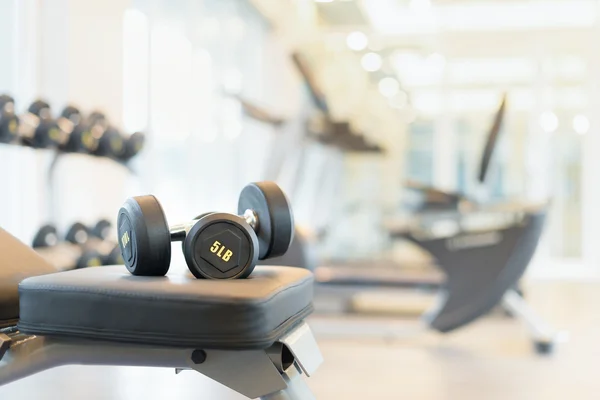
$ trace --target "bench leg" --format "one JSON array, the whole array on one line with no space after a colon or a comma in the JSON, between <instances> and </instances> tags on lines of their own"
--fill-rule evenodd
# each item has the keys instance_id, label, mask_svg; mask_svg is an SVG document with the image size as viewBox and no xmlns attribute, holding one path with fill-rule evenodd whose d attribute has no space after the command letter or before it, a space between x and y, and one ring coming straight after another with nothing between
<instances>
[{"instance_id":1,"label":"bench leg","mask_svg":"<svg viewBox=\"0 0 600 400\"><path fill-rule=\"evenodd\" d=\"M549 354L554 350L554 346L559 339L559 335L556 330L552 328L549 324L540 317L515 290L509 290L503 295L502 304L507 311L523 322L531 333L535 348L537 353L542 354Z\"/></svg>"},{"instance_id":2,"label":"bench leg","mask_svg":"<svg viewBox=\"0 0 600 400\"><path fill-rule=\"evenodd\" d=\"M301 373L296 365L291 365L282 375L287 386L286 389L261 397L261 400L314 400L316 398L308 387L303 378Z\"/></svg>"}]
</instances>

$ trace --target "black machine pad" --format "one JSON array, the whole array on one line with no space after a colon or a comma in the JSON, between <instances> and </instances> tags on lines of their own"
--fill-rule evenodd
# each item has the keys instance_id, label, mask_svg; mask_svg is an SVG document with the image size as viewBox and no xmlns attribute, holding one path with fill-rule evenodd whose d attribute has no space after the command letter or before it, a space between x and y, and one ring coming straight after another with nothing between
<instances>
[{"instance_id":1,"label":"black machine pad","mask_svg":"<svg viewBox=\"0 0 600 400\"><path fill-rule=\"evenodd\" d=\"M190 274L155 277L131 276L123 266L82 269L26 279L19 285L20 305L19 329L25 333L76 337L90 339L189 347L235 349L267 348L312 311L313 278L311 273L305 269L278 266L257 267L249 279L221 280L197 279Z\"/></svg>"}]
</instances>

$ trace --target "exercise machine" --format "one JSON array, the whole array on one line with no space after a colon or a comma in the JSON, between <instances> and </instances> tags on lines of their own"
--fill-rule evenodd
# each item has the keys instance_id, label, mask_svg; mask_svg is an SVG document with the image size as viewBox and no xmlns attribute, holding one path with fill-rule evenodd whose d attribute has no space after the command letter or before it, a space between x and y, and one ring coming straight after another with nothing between
<instances>
[{"instance_id":1,"label":"exercise machine","mask_svg":"<svg viewBox=\"0 0 600 400\"><path fill-rule=\"evenodd\" d=\"M523 321L530 330L537 353L550 353L558 336L556 332L537 316L515 289L534 255L542 232L547 212L547 204L521 204L515 203L487 205L463 195L446 192L409 181L408 188L419 195L421 201L413 209L418 212L415 217L396 223L387 220L384 227L392 239L404 239L427 251L435 261L435 265L442 273L403 273L402 266L385 263L370 262L325 264L321 263L315 270L317 295L330 293L352 310L356 295L371 287L438 289L437 300L432 308L423 315L426 326L443 333L454 331L478 319L500 304L511 315ZM478 173L479 182L484 183L488 175L491 159L499 137L506 109L506 97L504 96L497 111L485 145ZM307 83L317 109L326 114L328 109L324 96L315 83L306 64L295 55L295 60ZM296 242L297 247L314 247L314 241ZM291 264L301 259L285 259L277 261L282 264ZM320 197L320 203L328 201Z\"/></svg>"},{"instance_id":2,"label":"exercise machine","mask_svg":"<svg viewBox=\"0 0 600 400\"><path fill-rule=\"evenodd\" d=\"M313 277L310 272L300 268L278 267L256 267L252 279L223 280L219 281L196 279L189 274L163 277L139 277L130 275L123 266L96 268L59 272L31 249L0 228L0 250L3 256L0 262L0 386L48 369L64 365L108 365L162 367L173 368L178 373L185 370L197 371L250 398L273 399L315 399L301 375L311 376L323 360L312 333L304 319L312 310Z\"/></svg>"}]
</instances>

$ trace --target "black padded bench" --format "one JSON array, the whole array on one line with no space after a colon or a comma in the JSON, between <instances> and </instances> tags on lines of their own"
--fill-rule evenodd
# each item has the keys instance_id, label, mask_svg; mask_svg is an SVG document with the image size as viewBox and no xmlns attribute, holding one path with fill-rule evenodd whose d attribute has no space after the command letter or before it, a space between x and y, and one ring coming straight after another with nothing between
<instances>
[{"instance_id":1,"label":"black padded bench","mask_svg":"<svg viewBox=\"0 0 600 400\"><path fill-rule=\"evenodd\" d=\"M202 373L250 398L278 399L293 398L314 399L300 375L313 373L322 360L318 347L304 319L312 310L312 274L305 269L273 266L257 267L249 279L219 281L196 279L191 274L171 275L163 277L142 277L129 275L124 266L90 268L65 272L56 272L30 249L0 229L0 250L10 250L0 265L0 326L5 326L0 332L0 385L13 381L56 366L70 364L93 365L122 365L172 367L178 370L191 369ZM20 260L29 259L26 267Z\"/></svg>"}]
</instances>

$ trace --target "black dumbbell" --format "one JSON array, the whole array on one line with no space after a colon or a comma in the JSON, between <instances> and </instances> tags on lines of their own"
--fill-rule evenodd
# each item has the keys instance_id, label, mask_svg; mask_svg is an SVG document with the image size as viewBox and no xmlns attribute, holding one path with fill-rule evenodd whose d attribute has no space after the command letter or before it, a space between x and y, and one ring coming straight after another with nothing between
<instances>
[{"instance_id":1,"label":"black dumbbell","mask_svg":"<svg viewBox=\"0 0 600 400\"><path fill-rule=\"evenodd\" d=\"M124 139L125 149L123 153L119 158L122 162L127 162L138 154L142 149L144 145L145 139L145 135L141 132L135 132L128 137Z\"/></svg>"},{"instance_id":2,"label":"black dumbbell","mask_svg":"<svg viewBox=\"0 0 600 400\"><path fill-rule=\"evenodd\" d=\"M88 230L90 237L85 246L86 249L96 250L101 256L103 266L104 265L112 265L123 264L121 253L118 244L111 240L110 241L112 224L107 219L100 219L92 228Z\"/></svg>"},{"instance_id":3,"label":"black dumbbell","mask_svg":"<svg viewBox=\"0 0 600 400\"><path fill-rule=\"evenodd\" d=\"M117 128L110 125L105 115L101 112L95 111L90 114L87 120L93 136L98 140L98 145L94 153L94 155L116 159L123 157L126 151L126 144L124 138Z\"/></svg>"},{"instance_id":4,"label":"black dumbbell","mask_svg":"<svg viewBox=\"0 0 600 400\"><path fill-rule=\"evenodd\" d=\"M62 130L68 134L68 138L66 140L60 147L62 151L91 154L95 152L98 146L98 139L93 136L90 126L84 119L79 109L73 106L66 106L57 121Z\"/></svg>"},{"instance_id":5,"label":"black dumbbell","mask_svg":"<svg viewBox=\"0 0 600 400\"><path fill-rule=\"evenodd\" d=\"M208 213L200 216L188 224L169 227L161 206L154 196L141 196L128 199L120 210L118 216L118 240L126 267L134 275L160 276L166 274L170 266L171 241L183 241L183 252L190 271L198 278L225 279L249 277L258 260L283 254L287 251L293 235L293 218L289 203L280 188L273 182L262 182L247 185L240 195L239 208L241 216L225 213Z\"/></svg>"},{"instance_id":6,"label":"black dumbbell","mask_svg":"<svg viewBox=\"0 0 600 400\"><path fill-rule=\"evenodd\" d=\"M58 238L58 233L56 227L48 224L49 225L43 225L38 231L34 237L32 244L32 248L39 248L52 247L57 245L59 241Z\"/></svg>"},{"instance_id":7,"label":"black dumbbell","mask_svg":"<svg viewBox=\"0 0 600 400\"><path fill-rule=\"evenodd\" d=\"M81 246L85 244L90 238L90 233L86 225L80 222L74 222L69 228L65 236L65 240L70 243Z\"/></svg>"},{"instance_id":8,"label":"black dumbbell","mask_svg":"<svg viewBox=\"0 0 600 400\"><path fill-rule=\"evenodd\" d=\"M52 119L49 103L41 100L37 100L30 105L27 112L20 117L19 131L19 135L23 144L36 148L57 148L63 145L68 137L68 134L61 129L56 120Z\"/></svg>"},{"instance_id":9,"label":"black dumbbell","mask_svg":"<svg viewBox=\"0 0 600 400\"><path fill-rule=\"evenodd\" d=\"M80 253L76 260L75 267L76 269L99 266L103 265L104 255L100 248L93 245L94 240L90 231L86 225L80 222L74 222L69 228L65 236L65 240L69 243L79 248Z\"/></svg>"},{"instance_id":10,"label":"black dumbbell","mask_svg":"<svg viewBox=\"0 0 600 400\"><path fill-rule=\"evenodd\" d=\"M0 95L0 143L10 143L15 141L18 137L18 132L19 120L14 111L14 99L10 96L2 94L4 95Z\"/></svg>"},{"instance_id":11,"label":"black dumbbell","mask_svg":"<svg viewBox=\"0 0 600 400\"><path fill-rule=\"evenodd\" d=\"M111 222L105 219L100 219L94 226L94 227L89 230L93 237L103 240L109 240L110 235L112 226Z\"/></svg>"},{"instance_id":12,"label":"black dumbbell","mask_svg":"<svg viewBox=\"0 0 600 400\"><path fill-rule=\"evenodd\" d=\"M99 138L99 145L95 155L111 157L124 162L127 162L141 151L144 145L145 139L145 135L141 132L136 132L126 137L117 129L109 124L104 113L97 111L93 111L88 117L89 124L94 127L94 136Z\"/></svg>"}]
</instances>

